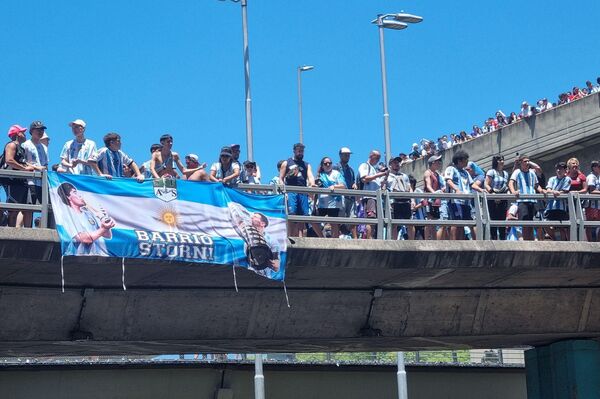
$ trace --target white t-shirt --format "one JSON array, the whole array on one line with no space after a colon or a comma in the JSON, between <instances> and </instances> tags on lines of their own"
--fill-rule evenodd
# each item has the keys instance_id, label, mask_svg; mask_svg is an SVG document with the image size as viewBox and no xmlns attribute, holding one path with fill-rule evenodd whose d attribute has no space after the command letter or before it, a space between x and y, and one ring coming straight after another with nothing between
<instances>
[{"instance_id":1,"label":"white t-shirt","mask_svg":"<svg viewBox=\"0 0 600 399\"><path fill-rule=\"evenodd\" d=\"M20 146L25 150L25 154L26 162L33 165L40 166L48 166L48 150L46 146L42 143L34 144L31 140L27 140ZM28 184L32 185L41 186L41 179L29 179Z\"/></svg>"},{"instance_id":2,"label":"white t-shirt","mask_svg":"<svg viewBox=\"0 0 600 399\"><path fill-rule=\"evenodd\" d=\"M372 176L378 173L376 168L367 162L363 163L359 166L358 172L359 170L359 176L361 179L367 176ZM377 191L381 187L382 177L379 177L371 181L364 183L363 190L368 191Z\"/></svg>"},{"instance_id":3,"label":"white t-shirt","mask_svg":"<svg viewBox=\"0 0 600 399\"><path fill-rule=\"evenodd\" d=\"M70 140L65 143L61 152L60 158L70 163L75 159L79 159L85 161L95 161L97 153L95 142L86 138L83 143L80 143L75 140ZM89 165L77 164L75 167L66 169L68 173L77 174L92 175L96 174Z\"/></svg>"}]
</instances>

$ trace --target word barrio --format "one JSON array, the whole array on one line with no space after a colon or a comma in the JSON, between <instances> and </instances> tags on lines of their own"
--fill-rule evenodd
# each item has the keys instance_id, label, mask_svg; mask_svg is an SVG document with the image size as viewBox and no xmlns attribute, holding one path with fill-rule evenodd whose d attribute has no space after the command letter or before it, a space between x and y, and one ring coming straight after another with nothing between
<instances>
[{"instance_id":1,"label":"word barrio","mask_svg":"<svg viewBox=\"0 0 600 399\"><path fill-rule=\"evenodd\" d=\"M49 171L48 176L52 206L63 256L92 256L149 259L158 259L220 265L230 265L247 268L255 273L273 280L284 280L287 243L285 203L283 195L257 195L225 187L220 183L178 181L173 179L161 179L149 180L140 183L133 179L115 178L111 180L95 176L62 174Z\"/></svg>"}]
</instances>

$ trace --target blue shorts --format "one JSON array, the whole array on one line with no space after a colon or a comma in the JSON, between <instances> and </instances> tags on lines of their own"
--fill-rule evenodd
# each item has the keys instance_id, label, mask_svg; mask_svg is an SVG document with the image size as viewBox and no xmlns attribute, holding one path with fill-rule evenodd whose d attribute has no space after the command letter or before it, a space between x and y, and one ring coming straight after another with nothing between
<instances>
[{"instance_id":1,"label":"blue shorts","mask_svg":"<svg viewBox=\"0 0 600 399\"><path fill-rule=\"evenodd\" d=\"M470 205L459 204L453 203L448 203L449 219L452 220L472 220L471 209Z\"/></svg>"},{"instance_id":2,"label":"blue shorts","mask_svg":"<svg viewBox=\"0 0 600 399\"><path fill-rule=\"evenodd\" d=\"M308 195L300 193L287 193L288 207L288 213L291 215L298 215L309 216L309 210Z\"/></svg>"}]
</instances>

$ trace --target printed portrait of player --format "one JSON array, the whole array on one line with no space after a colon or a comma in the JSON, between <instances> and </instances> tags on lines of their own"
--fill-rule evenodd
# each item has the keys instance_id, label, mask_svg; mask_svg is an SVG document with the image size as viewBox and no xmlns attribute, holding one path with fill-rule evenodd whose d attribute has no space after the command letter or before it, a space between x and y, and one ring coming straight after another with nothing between
<instances>
[{"instance_id":1,"label":"printed portrait of player","mask_svg":"<svg viewBox=\"0 0 600 399\"><path fill-rule=\"evenodd\" d=\"M67 232L71 238L72 249L74 249L75 255L108 255L105 239L112 239L112 229L115 225L114 220L108 216L107 212L101 208L99 210L94 208L80 195L75 187L70 183L64 182L57 189L57 193L62 202L68 207L69 213L65 218L62 226Z\"/></svg>"},{"instance_id":2,"label":"printed portrait of player","mask_svg":"<svg viewBox=\"0 0 600 399\"><path fill-rule=\"evenodd\" d=\"M234 228L239 235L243 238L246 244L246 254L248 258L249 268L258 274L269 277L273 274L278 272L280 267L280 260L279 255L280 249L278 244L265 230L269 224L269 220L264 214L256 212L252 213L239 204L235 203L229 203L228 205Z\"/></svg>"}]
</instances>

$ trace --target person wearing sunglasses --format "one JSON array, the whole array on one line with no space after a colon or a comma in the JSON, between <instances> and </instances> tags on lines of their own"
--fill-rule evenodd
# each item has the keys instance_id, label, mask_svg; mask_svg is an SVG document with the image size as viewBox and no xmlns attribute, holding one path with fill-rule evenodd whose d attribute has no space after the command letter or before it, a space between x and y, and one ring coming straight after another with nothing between
<instances>
[{"instance_id":1,"label":"person wearing sunglasses","mask_svg":"<svg viewBox=\"0 0 600 399\"><path fill-rule=\"evenodd\" d=\"M318 216L338 217L340 209L342 206L342 196L338 195L333 195L334 189L343 189L347 187L343 175L337 170L333 169L332 160L328 157L324 157L321 161L318 170L318 178L315 183L320 187L330 189L332 194L320 194L317 202ZM333 238L339 238L340 225L336 223L330 223L332 235Z\"/></svg>"}]
</instances>

